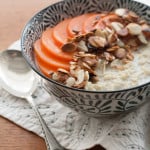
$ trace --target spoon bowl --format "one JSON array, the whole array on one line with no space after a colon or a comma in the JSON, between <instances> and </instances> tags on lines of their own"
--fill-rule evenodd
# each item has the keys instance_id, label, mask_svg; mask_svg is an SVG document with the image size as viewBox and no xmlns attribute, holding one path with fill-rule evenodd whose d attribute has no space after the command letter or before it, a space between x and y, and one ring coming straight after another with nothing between
<instances>
[{"instance_id":1,"label":"spoon bowl","mask_svg":"<svg viewBox=\"0 0 150 150\"><path fill-rule=\"evenodd\" d=\"M10 93L18 97L24 98L27 96L32 94L36 88L37 87L38 79L36 75L30 68L23 58L21 53L17 50L5 50L7 51L3 51L0 56L0 77L0 82L4 89L8 91Z\"/></svg>"},{"instance_id":2,"label":"spoon bowl","mask_svg":"<svg viewBox=\"0 0 150 150\"><path fill-rule=\"evenodd\" d=\"M12 50L7 50L0 52L0 83L3 88L11 94L18 97L25 98L31 106L33 109L41 125L44 136L45 141L47 146L47 150L64 150L64 149L57 141L51 131L47 126L44 119L42 117L32 97L32 94L36 88L39 81L39 79L36 74L32 71L22 56L21 51L17 50L14 50L10 49Z\"/></svg>"}]
</instances>

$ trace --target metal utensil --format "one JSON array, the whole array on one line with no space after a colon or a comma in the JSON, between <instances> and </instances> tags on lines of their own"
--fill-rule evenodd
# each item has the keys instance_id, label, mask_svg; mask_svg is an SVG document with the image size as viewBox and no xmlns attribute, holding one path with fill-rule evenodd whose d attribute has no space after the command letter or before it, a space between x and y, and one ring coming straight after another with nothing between
<instances>
[{"instance_id":1,"label":"metal utensil","mask_svg":"<svg viewBox=\"0 0 150 150\"><path fill-rule=\"evenodd\" d=\"M64 150L64 148L59 144L50 130L47 126L38 109L32 98L32 94L36 88L37 87L38 79L34 73L30 68L22 56L21 52L18 50L9 50L11 49L0 52L0 83L3 88L13 95L17 96L18 97L25 98L32 107L43 129L46 143L47 145L47 149L50 150Z\"/></svg>"}]
</instances>

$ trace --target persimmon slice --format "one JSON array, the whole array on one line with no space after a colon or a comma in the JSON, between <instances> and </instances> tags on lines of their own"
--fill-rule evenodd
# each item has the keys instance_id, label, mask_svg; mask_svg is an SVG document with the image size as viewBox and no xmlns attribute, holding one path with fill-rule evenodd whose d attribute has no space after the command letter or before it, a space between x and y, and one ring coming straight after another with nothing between
<instances>
[{"instance_id":1,"label":"persimmon slice","mask_svg":"<svg viewBox=\"0 0 150 150\"><path fill-rule=\"evenodd\" d=\"M74 18L69 22L67 30L69 35L69 36L74 37L75 36L77 32L82 33L83 23L84 25L85 20L87 20L90 16L94 15L91 13L89 14L84 14L80 16L78 16Z\"/></svg>"},{"instance_id":2,"label":"persimmon slice","mask_svg":"<svg viewBox=\"0 0 150 150\"><path fill-rule=\"evenodd\" d=\"M55 59L55 58L50 55L46 55L43 53L44 49L42 48L41 47L41 40L37 40L34 44L34 49L36 60L39 66L43 66L43 68L45 68L50 71L56 71L59 69L57 68L62 68L68 70L69 70L69 63L66 62L66 63L61 62L61 60L59 61ZM47 73L48 75L48 72Z\"/></svg>"},{"instance_id":3,"label":"persimmon slice","mask_svg":"<svg viewBox=\"0 0 150 150\"><path fill-rule=\"evenodd\" d=\"M46 56L47 55L51 57L52 57L57 60L61 60L63 62L67 62L65 61L70 62L68 61L72 60L73 53L63 52L60 47L55 44L55 40L54 40L52 35L53 31L53 28L49 28L43 32L41 39L41 43L43 51L43 54L44 52Z\"/></svg>"},{"instance_id":4,"label":"persimmon slice","mask_svg":"<svg viewBox=\"0 0 150 150\"><path fill-rule=\"evenodd\" d=\"M68 23L69 23L71 19L67 19L63 21L56 25L53 30L53 34L52 34L56 44L60 46L64 45L66 43L69 36L67 30Z\"/></svg>"}]
</instances>

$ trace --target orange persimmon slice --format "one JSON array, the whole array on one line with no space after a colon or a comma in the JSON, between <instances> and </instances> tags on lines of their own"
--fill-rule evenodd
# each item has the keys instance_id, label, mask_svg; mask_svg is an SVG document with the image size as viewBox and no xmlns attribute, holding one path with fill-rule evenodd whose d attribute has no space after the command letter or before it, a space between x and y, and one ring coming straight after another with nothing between
<instances>
[{"instance_id":1,"label":"orange persimmon slice","mask_svg":"<svg viewBox=\"0 0 150 150\"><path fill-rule=\"evenodd\" d=\"M73 54L74 53L64 52L62 51L60 47L55 44L55 40L54 40L52 35L53 31L53 28L49 28L43 32L41 39L41 43L43 51L44 54L45 52L45 55L49 55L47 56L52 57L57 60L61 60L61 62L66 62L66 61L68 62L72 60Z\"/></svg>"},{"instance_id":2,"label":"orange persimmon slice","mask_svg":"<svg viewBox=\"0 0 150 150\"><path fill-rule=\"evenodd\" d=\"M93 13L88 13L90 14L85 14L75 17L69 22L67 30L70 37L74 37L76 34L76 32L82 33L83 23L84 25L85 20L87 20L91 15L92 17Z\"/></svg>"},{"instance_id":3,"label":"orange persimmon slice","mask_svg":"<svg viewBox=\"0 0 150 150\"><path fill-rule=\"evenodd\" d=\"M56 25L53 30L53 34L52 34L56 44L60 46L64 45L66 43L69 36L67 30L68 23L69 23L71 19L67 19L63 21Z\"/></svg>"},{"instance_id":4,"label":"orange persimmon slice","mask_svg":"<svg viewBox=\"0 0 150 150\"><path fill-rule=\"evenodd\" d=\"M69 70L69 63L66 62L66 63L61 62L61 58L60 61L56 60L55 58L50 55L46 55L42 52L46 50L42 48L41 45L41 40L37 40L34 44L34 50L36 61L39 66L43 66L43 68L45 68L50 71L56 71L60 68L62 68L66 70ZM47 73L48 75L48 72Z\"/></svg>"}]
</instances>

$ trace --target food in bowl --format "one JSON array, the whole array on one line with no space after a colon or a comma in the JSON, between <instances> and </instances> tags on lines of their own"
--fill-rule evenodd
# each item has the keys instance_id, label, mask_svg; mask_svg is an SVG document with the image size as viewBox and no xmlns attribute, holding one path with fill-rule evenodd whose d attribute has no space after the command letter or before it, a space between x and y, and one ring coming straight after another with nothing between
<instances>
[{"instance_id":1,"label":"food in bowl","mask_svg":"<svg viewBox=\"0 0 150 150\"><path fill-rule=\"evenodd\" d=\"M140 18L137 14L132 11L123 8L119 8L112 12L94 13L89 13L85 14L75 17L67 19L59 23L53 28L47 28L43 33L40 39L35 42L34 45L35 56L37 64L43 73L48 77L67 86L89 90L100 91L117 90L129 88L137 86L150 81L150 69L148 69L150 66L150 54L149 50L150 46L149 42L150 34L150 28L148 23L144 19Z\"/></svg>"},{"instance_id":2,"label":"food in bowl","mask_svg":"<svg viewBox=\"0 0 150 150\"><path fill-rule=\"evenodd\" d=\"M148 100L148 98L150 95L150 82L126 89L120 90L108 91L94 90L85 90L85 88L77 88L66 86L65 83L60 83L50 78L49 74L53 74L50 68L57 68L51 66L61 65L58 62L62 61L68 64L71 55L65 55L61 52L59 55L59 49L55 49L56 55L55 55L54 51L50 51L51 53L48 53L49 51L45 51L46 54L40 56L44 56L45 61L40 58L41 64L45 64L45 66L39 67L40 65L36 63L35 58L35 51L33 47L34 43L39 39L41 40L44 33L47 29L54 28L63 20L68 20L65 18L72 18L84 14L88 14L91 12L100 13L104 11L108 11L109 12L118 8L127 8L135 12L149 23L150 22L149 9L150 7L144 4L135 1L129 0L110 0L106 1L102 0L86 0L82 1L76 0L66 0L49 6L40 11L34 16L30 20L25 27L22 34L21 41L22 54L35 72L39 74L40 77L42 77L42 85L48 93L52 95L58 101L64 105L76 111L92 117L99 117L105 115L119 114L136 108ZM55 62L50 65L48 60L46 56L52 56L56 56L49 62ZM51 41L47 40L51 47L59 48L57 46L51 45ZM148 42L149 33L147 30L146 38ZM61 41L59 37L59 47L62 47ZM49 33L47 37L52 36ZM136 52L142 52L140 49ZM60 59L62 55L65 58ZM143 44L143 46L147 46L147 44ZM39 45L42 45L40 40ZM51 61L54 59L56 61Z\"/></svg>"}]
</instances>

